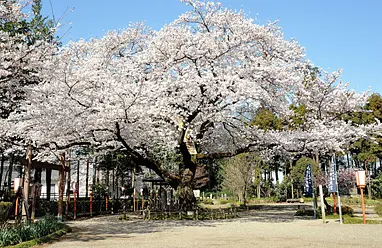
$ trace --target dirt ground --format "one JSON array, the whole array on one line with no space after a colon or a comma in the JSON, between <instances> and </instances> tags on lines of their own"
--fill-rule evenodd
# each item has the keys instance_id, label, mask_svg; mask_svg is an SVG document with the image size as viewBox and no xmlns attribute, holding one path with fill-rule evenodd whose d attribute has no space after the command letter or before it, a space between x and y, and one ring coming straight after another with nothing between
<instances>
[{"instance_id":1,"label":"dirt ground","mask_svg":"<svg viewBox=\"0 0 382 248\"><path fill-rule=\"evenodd\" d=\"M251 211L242 218L220 221L145 221L141 220L127 221L119 221L117 216L108 216L67 223L73 228L73 232L63 237L57 242L40 246L52 248L59 247L140 247L145 248L153 247L157 248L210 247L382 247L381 225L341 225L333 220L324 225L321 220L303 219L294 217L296 206L283 206L281 207L271 207L260 210Z\"/></svg>"}]
</instances>

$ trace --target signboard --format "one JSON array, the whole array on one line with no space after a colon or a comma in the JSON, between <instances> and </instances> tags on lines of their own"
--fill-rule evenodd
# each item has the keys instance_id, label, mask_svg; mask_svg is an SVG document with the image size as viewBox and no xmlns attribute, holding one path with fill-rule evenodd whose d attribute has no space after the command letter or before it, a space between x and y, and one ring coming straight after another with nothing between
<instances>
[{"instance_id":1,"label":"signboard","mask_svg":"<svg viewBox=\"0 0 382 248\"><path fill-rule=\"evenodd\" d=\"M196 148L193 140L192 139L191 135L191 131L188 127L185 132L184 141L188 150L191 155L193 155L197 154Z\"/></svg>"},{"instance_id":2,"label":"signboard","mask_svg":"<svg viewBox=\"0 0 382 248\"><path fill-rule=\"evenodd\" d=\"M193 190L194 197L196 198L200 198L200 190Z\"/></svg>"},{"instance_id":3,"label":"signboard","mask_svg":"<svg viewBox=\"0 0 382 248\"><path fill-rule=\"evenodd\" d=\"M312 195L313 193L313 188L312 171L312 165L308 164L306 170L305 169L304 180L304 193L307 195Z\"/></svg>"},{"instance_id":4,"label":"signboard","mask_svg":"<svg viewBox=\"0 0 382 248\"><path fill-rule=\"evenodd\" d=\"M336 168L335 157L333 156L331 160L330 166L329 177L329 186L328 191L331 193L337 192L337 173Z\"/></svg>"}]
</instances>

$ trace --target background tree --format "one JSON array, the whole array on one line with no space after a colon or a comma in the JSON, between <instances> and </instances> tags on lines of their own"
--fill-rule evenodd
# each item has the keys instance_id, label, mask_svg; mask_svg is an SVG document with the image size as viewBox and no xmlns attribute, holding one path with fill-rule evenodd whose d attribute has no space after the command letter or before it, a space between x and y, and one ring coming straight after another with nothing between
<instances>
[{"instance_id":1,"label":"background tree","mask_svg":"<svg viewBox=\"0 0 382 248\"><path fill-rule=\"evenodd\" d=\"M44 63L51 58L57 43L54 37L55 29L52 21L42 17L41 12L41 0L35 0L31 2L18 0L4 0L0 2L0 103L0 151L11 150L17 149L19 145L24 145L25 141L16 133L11 133L13 123L9 123L6 119L14 112L24 111L20 107L26 96L27 87L43 82L39 74ZM30 17L24 9L31 6L32 14Z\"/></svg>"},{"instance_id":2,"label":"background tree","mask_svg":"<svg viewBox=\"0 0 382 248\"><path fill-rule=\"evenodd\" d=\"M222 185L223 188L237 196L240 202L246 204L247 198L247 192L249 188L253 181L253 174L256 161L259 157L252 153L244 153L228 159L223 160L222 167L222 174L223 178Z\"/></svg>"}]
</instances>

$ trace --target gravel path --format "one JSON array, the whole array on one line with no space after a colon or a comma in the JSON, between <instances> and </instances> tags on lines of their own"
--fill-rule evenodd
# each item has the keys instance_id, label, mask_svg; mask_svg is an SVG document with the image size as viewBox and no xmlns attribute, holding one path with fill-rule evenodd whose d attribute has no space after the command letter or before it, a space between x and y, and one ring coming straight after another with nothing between
<instances>
[{"instance_id":1,"label":"gravel path","mask_svg":"<svg viewBox=\"0 0 382 248\"><path fill-rule=\"evenodd\" d=\"M341 225L333 221L323 225L321 220L303 220L294 218L295 207L280 209L276 207L270 207L261 211L251 211L247 217L228 221L144 221L140 220L130 221L119 221L117 216L103 217L69 223L73 228L73 232L65 236L58 242L41 246L50 248L61 247L112 247L156 248L211 247L382 247L381 225Z\"/></svg>"}]
</instances>

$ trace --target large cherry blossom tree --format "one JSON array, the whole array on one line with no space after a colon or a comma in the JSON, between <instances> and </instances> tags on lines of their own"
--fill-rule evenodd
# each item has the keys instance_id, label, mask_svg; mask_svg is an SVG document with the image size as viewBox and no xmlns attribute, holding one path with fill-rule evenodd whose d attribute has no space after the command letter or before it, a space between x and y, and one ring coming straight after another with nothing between
<instances>
[{"instance_id":1,"label":"large cherry blossom tree","mask_svg":"<svg viewBox=\"0 0 382 248\"><path fill-rule=\"evenodd\" d=\"M289 143L281 132L265 132L244 123L245 110L265 106L281 118L293 113L289 107L291 103L304 104L314 111L333 116L338 108L345 110L360 103L358 97L352 97L340 87L334 86L334 99L324 95L322 104L310 103L318 94L322 94L321 81L309 77L310 65L304 58L304 50L296 41L284 39L281 29L274 23L263 25L256 24L241 11L237 12L222 7L220 3L184 0L191 10L156 32L140 24L132 25L123 30L110 32L100 39L82 40L70 43L61 49L53 59L45 61L43 69L37 75L45 80L41 83L28 88L29 94L21 112L12 114L8 119L9 127L12 133L33 141L36 147L59 151L74 145L83 144L91 145L100 150L120 149L126 153L134 163L152 169L178 191L183 206L190 207L194 199L192 191L195 184L198 157L202 154L206 157L234 154L271 144L275 147ZM303 135L311 135L312 127L317 129L334 121L324 117L316 124L315 117L309 122L310 130L293 133L298 139ZM163 162L168 153L177 157L176 164ZM347 105L341 105L345 99L349 101Z\"/></svg>"},{"instance_id":2,"label":"large cherry blossom tree","mask_svg":"<svg viewBox=\"0 0 382 248\"><path fill-rule=\"evenodd\" d=\"M52 23L47 23L46 19L41 17L40 13L41 9L41 2L36 0L34 2L17 0L19 1L1 1L0 4L0 150L12 149L16 148L19 142L23 143L21 139L12 134L12 126L6 121L11 113L20 111L19 107L26 98L26 86L38 84L41 80L38 74L44 66L45 62L51 58L54 52L55 46L53 38L54 29ZM24 8L31 7L33 11L33 15L31 16L25 13Z\"/></svg>"}]
</instances>

